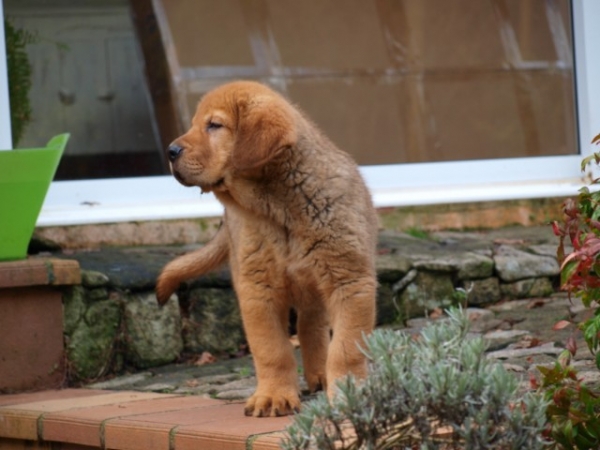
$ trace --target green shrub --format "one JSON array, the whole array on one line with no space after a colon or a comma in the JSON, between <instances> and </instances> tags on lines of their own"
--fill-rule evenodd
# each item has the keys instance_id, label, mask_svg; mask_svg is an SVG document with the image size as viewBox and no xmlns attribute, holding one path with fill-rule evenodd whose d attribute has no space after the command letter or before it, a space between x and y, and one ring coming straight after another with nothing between
<instances>
[{"instance_id":1,"label":"green shrub","mask_svg":"<svg viewBox=\"0 0 600 450\"><path fill-rule=\"evenodd\" d=\"M13 144L16 147L23 135L26 127L31 119L31 108L29 98L29 93L32 85L31 78L32 71L27 54L25 50L28 45L37 41L37 36L29 31L15 28L8 19L4 21L5 31L7 58L7 64L11 122L11 128Z\"/></svg>"},{"instance_id":2,"label":"green shrub","mask_svg":"<svg viewBox=\"0 0 600 450\"><path fill-rule=\"evenodd\" d=\"M366 380L357 383L351 376L340 381L338 394L331 404L323 394L307 403L288 428L283 444L284 449L385 449L392 448L451 449L542 449L544 445L541 434L545 424L546 403L542 396L535 393L528 393L521 398L517 395L518 381L499 364L491 362L485 356L485 341L479 337L472 338L468 336L469 321L465 313L457 309L449 311L449 319L428 325L416 339L405 333L382 329L376 330L366 340L366 353L370 362L370 371Z\"/></svg>"}]
</instances>

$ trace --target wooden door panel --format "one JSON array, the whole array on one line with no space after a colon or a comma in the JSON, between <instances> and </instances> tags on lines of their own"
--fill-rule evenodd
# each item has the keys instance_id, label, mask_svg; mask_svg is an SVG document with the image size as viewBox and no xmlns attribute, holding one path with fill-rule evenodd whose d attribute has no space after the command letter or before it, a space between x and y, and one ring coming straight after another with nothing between
<instances>
[{"instance_id":1,"label":"wooden door panel","mask_svg":"<svg viewBox=\"0 0 600 450\"><path fill-rule=\"evenodd\" d=\"M19 146L28 147L43 145L49 137L59 132L71 132L71 139L65 156L88 156L112 153L158 152L152 124L151 110L146 94L141 61L137 51L134 31L126 8L111 8L87 11L80 9L59 8L42 13L29 9L24 9L15 15L15 25L38 33L39 41L27 47L33 70L33 84L30 96L34 120L27 130Z\"/></svg>"},{"instance_id":2,"label":"wooden door panel","mask_svg":"<svg viewBox=\"0 0 600 450\"><path fill-rule=\"evenodd\" d=\"M136 44L131 36L110 38L107 42L107 51L109 55L108 74L112 91L105 93L114 98L104 100L111 105L114 136L113 148L117 152L123 152L144 151L155 147L155 139L152 127L148 126L151 122L150 111L143 84L138 81L143 77L136 50Z\"/></svg>"}]
</instances>

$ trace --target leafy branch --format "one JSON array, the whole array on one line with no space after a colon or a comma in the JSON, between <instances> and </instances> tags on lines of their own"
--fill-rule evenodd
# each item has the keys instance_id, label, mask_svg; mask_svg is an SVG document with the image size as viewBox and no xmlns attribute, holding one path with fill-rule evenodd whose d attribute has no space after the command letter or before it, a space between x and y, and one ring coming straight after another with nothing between
<instances>
[{"instance_id":1,"label":"leafy branch","mask_svg":"<svg viewBox=\"0 0 600 450\"><path fill-rule=\"evenodd\" d=\"M7 64L11 122L11 129L14 146L16 146L22 137L27 125L31 120L31 107L29 99L29 94L32 84L31 78L32 72L31 66L26 51L27 46L38 41L37 34L26 30L15 28L9 20L5 20L5 32L7 56Z\"/></svg>"}]
</instances>

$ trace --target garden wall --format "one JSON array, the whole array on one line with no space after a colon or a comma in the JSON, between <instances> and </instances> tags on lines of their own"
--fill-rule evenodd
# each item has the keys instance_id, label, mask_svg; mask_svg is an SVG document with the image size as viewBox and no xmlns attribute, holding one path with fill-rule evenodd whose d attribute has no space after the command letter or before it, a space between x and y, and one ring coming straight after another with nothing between
<instances>
[{"instance_id":1,"label":"garden wall","mask_svg":"<svg viewBox=\"0 0 600 450\"><path fill-rule=\"evenodd\" d=\"M156 278L162 266L176 255L191 250L189 247L150 247L69 253L68 257L79 261L82 268L82 283L69 289L64 297L65 342L70 377L74 380L91 380L109 374L158 366L206 351L216 354L236 355L245 343L236 299L229 272L225 269L185 284L162 309L157 304L153 291ZM556 244L548 228L519 228L507 235L507 230L484 233L439 233L418 237L390 231L381 233L377 266L379 280L377 325L400 325L408 318L423 315L435 309L466 301L470 305L483 307L506 299L545 297L555 292L559 268L555 258Z\"/></svg>"}]
</instances>

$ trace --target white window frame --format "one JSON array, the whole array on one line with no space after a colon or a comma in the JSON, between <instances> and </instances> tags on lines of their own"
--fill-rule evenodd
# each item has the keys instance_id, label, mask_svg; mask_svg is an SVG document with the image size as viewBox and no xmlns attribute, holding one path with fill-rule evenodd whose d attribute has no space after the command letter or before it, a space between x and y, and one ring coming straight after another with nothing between
<instances>
[{"instance_id":1,"label":"white window frame","mask_svg":"<svg viewBox=\"0 0 600 450\"><path fill-rule=\"evenodd\" d=\"M594 150L590 142L594 135L600 133L600 81L600 60L595 49L600 48L600 0L573 0L575 72L579 141L579 154L575 155L390 165L360 167L378 208L383 207L572 196L584 184L580 168L581 158ZM208 217L221 215L222 207L211 194L200 197L198 188L184 188L169 176L53 182L37 225L47 226ZM6 126L4 117L0 115L0 133ZM5 84L0 73L0 87Z\"/></svg>"},{"instance_id":2,"label":"white window frame","mask_svg":"<svg viewBox=\"0 0 600 450\"><path fill-rule=\"evenodd\" d=\"M8 78L5 51L6 47L5 42L5 37L3 7L2 1L0 0L0 84L0 150L7 150L12 148L12 144L11 125L9 103Z\"/></svg>"}]
</instances>

